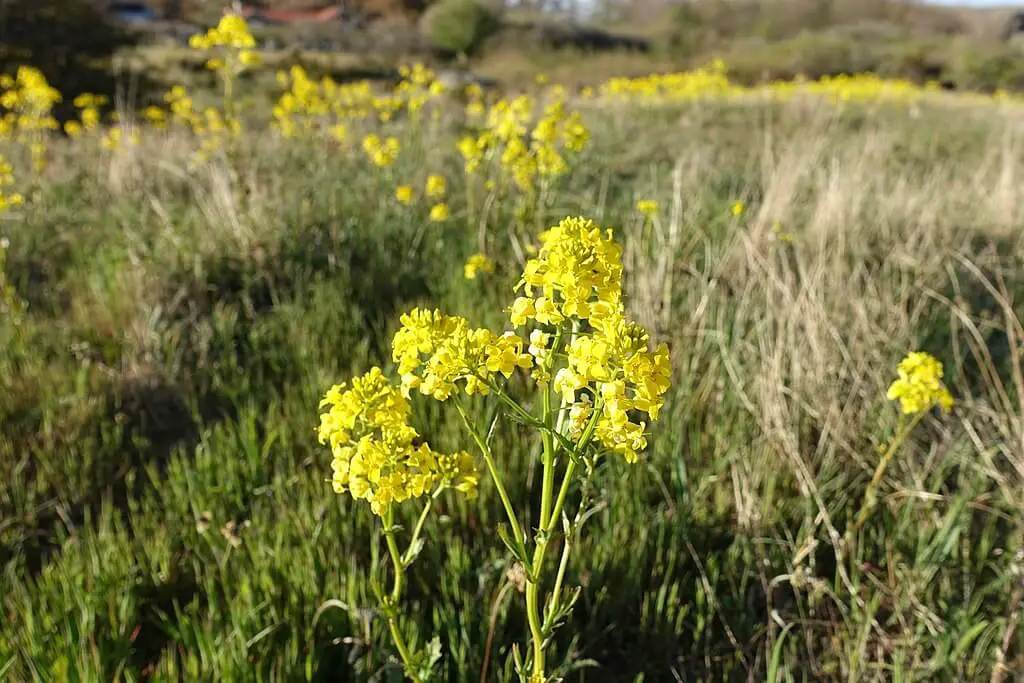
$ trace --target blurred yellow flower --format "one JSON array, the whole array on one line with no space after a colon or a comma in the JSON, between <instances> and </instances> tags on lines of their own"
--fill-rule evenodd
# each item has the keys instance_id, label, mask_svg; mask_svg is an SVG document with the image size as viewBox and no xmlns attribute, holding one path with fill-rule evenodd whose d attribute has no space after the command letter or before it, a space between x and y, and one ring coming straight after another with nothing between
<instances>
[{"instance_id":1,"label":"blurred yellow flower","mask_svg":"<svg viewBox=\"0 0 1024 683\"><path fill-rule=\"evenodd\" d=\"M397 138L393 137L389 137L382 141L380 137L376 134L368 134L363 141L363 148L370 158L373 164L382 168L390 166L395 162L400 151L400 144Z\"/></svg>"},{"instance_id":2,"label":"blurred yellow flower","mask_svg":"<svg viewBox=\"0 0 1024 683\"><path fill-rule=\"evenodd\" d=\"M444 196L446 192L446 182L444 177L436 174L431 174L426 181L426 195L430 198L438 199Z\"/></svg>"},{"instance_id":3,"label":"blurred yellow flower","mask_svg":"<svg viewBox=\"0 0 1024 683\"><path fill-rule=\"evenodd\" d=\"M495 272L495 265L493 261L488 258L485 254L479 253L470 256L464 266L464 277L467 279L475 279L478 273L483 273L490 274Z\"/></svg>"},{"instance_id":4,"label":"blurred yellow flower","mask_svg":"<svg viewBox=\"0 0 1024 683\"><path fill-rule=\"evenodd\" d=\"M402 185L397 188L395 194L395 198L404 205L410 205L414 198L414 191L411 185Z\"/></svg>"},{"instance_id":5,"label":"blurred yellow flower","mask_svg":"<svg viewBox=\"0 0 1024 683\"><path fill-rule=\"evenodd\" d=\"M648 218L652 218L657 214L659 206L655 200L649 199L642 199L637 201L635 206L636 210Z\"/></svg>"},{"instance_id":6,"label":"blurred yellow flower","mask_svg":"<svg viewBox=\"0 0 1024 683\"><path fill-rule=\"evenodd\" d=\"M745 207L743 203L739 201L733 203L731 210L731 214L736 217L742 216L745 211Z\"/></svg>"},{"instance_id":7,"label":"blurred yellow flower","mask_svg":"<svg viewBox=\"0 0 1024 683\"><path fill-rule=\"evenodd\" d=\"M443 222L449 218L449 206L445 203L438 203L431 208L430 215L430 220L434 222Z\"/></svg>"}]
</instances>

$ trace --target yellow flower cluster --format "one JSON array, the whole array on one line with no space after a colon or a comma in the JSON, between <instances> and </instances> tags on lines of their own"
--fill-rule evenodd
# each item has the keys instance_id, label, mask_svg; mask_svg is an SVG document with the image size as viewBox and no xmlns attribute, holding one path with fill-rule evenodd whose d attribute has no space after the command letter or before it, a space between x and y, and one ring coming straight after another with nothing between
<instances>
[{"instance_id":1,"label":"yellow flower cluster","mask_svg":"<svg viewBox=\"0 0 1024 683\"><path fill-rule=\"evenodd\" d=\"M598 94L604 100L646 101L673 101L705 98L741 93L742 88L730 82L727 76L727 71L724 61L716 60L712 65L684 72L657 74L636 78L617 77L609 79L598 88Z\"/></svg>"},{"instance_id":2,"label":"yellow flower cluster","mask_svg":"<svg viewBox=\"0 0 1024 683\"><path fill-rule=\"evenodd\" d=\"M378 167L385 168L394 164L400 152L401 147L398 139L394 137L389 137L383 141L379 135L374 133L366 136L363 141L363 149L369 157L373 164Z\"/></svg>"},{"instance_id":3,"label":"yellow flower cluster","mask_svg":"<svg viewBox=\"0 0 1024 683\"><path fill-rule=\"evenodd\" d=\"M415 192L411 185L402 185L396 188L395 196L396 200L402 204L408 206L415 200Z\"/></svg>"},{"instance_id":4,"label":"yellow flower cluster","mask_svg":"<svg viewBox=\"0 0 1024 683\"><path fill-rule=\"evenodd\" d=\"M434 199L441 198L446 194L447 189L447 185L444 177L436 174L432 174L428 176L425 189L427 197Z\"/></svg>"},{"instance_id":5,"label":"yellow flower cluster","mask_svg":"<svg viewBox=\"0 0 1024 683\"><path fill-rule=\"evenodd\" d=\"M284 137L293 137L301 127L307 133L318 127L320 121L328 115L330 108L326 99L322 96L321 85L309 78L304 70L298 66L293 66L289 72L278 73L278 82L288 88L280 97L272 112L276 125Z\"/></svg>"},{"instance_id":6,"label":"yellow flower cluster","mask_svg":"<svg viewBox=\"0 0 1024 683\"><path fill-rule=\"evenodd\" d=\"M486 113L486 108L484 102L484 92L480 85L475 83L471 83L465 87L464 92L466 99L464 111L467 120L472 121L476 121L484 117Z\"/></svg>"},{"instance_id":7,"label":"yellow flower cluster","mask_svg":"<svg viewBox=\"0 0 1024 683\"><path fill-rule=\"evenodd\" d=\"M899 400L901 412L906 415L913 415L926 412L937 404L946 413L952 408L953 399L949 391L942 383L943 369L941 362L926 352L911 352L897 366L898 378L888 387L887 400Z\"/></svg>"},{"instance_id":8,"label":"yellow flower cluster","mask_svg":"<svg viewBox=\"0 0 1024 683\"><path fill-rule=\"evenodd\" d=\"M658 74L635 78L613 78L598 86L598 93L603 101L659 104L714 99L753 99L783 101L800 96L817 96L837 103L850 102L871 102L916 103L926 97L939 95L942 91L938 83L930 82L920 85L905 79L894 79L871 74L842 75L814 80L802 78L764 83L748 87L731 81L728 76L728 68L722 60L716 60L711 65L683 72ZM1005 102L1017 99L1004 92L997 92L991 95L973 94L957 94L958 98L986 102Z\"/></svg>"},{"instance_id":9,"label":"yellow flower cluster","mask_svg":"<svg viewBox=\"0 0 1024 683\"><path fill-rule=\"evenodd\" d=\"M605 233L591 221L581 218L567 218L540 235L541 247L538 255L527 262L518 288L522 288L527 296L517 298L511 307L510 318L515 327L525 325L531 318L544 325L559 325L570 317L583 321L591 317L593 306L598 316L608 314L620 305L622 271L620 246L613 241L610 229Z\"/></svg>"},{"instance_id":10,"label":"yellow flower cluster","mask_svg":"<svg viewBox=\"0 0 1024 683\"><path fill-rule=\"evenodd\" d=\"M123 127L119 126L114 126L108 130L101 140L101 146L105 149L112 151L120 149L127 144L130 145L138 145L140 141L140 136L138 130L132 130L126 135Z\"/></svg>"},{"instance_id":11,"label":"yellow flower cluster","mask_svg":"<svg viewBox=\"0 0 1024 683\"><path fill-rule=\"evenodd\" d=\"M464 266L464 277L467 279L475 279L479 273L483 273L490 274L495 272L495 263L488 257L485 254L479 253L473 255L468 258Z\"/></svg>"},{"instance_id":12,"label":"yellow flower cluster","mask_svg":"<svg viewBox=\"0 0 1024 683\"><path fill-rule=\"evenodd\" d=\"M277 74L278 83L286 88L273 109L274 124L285 137L294 137L298 132L310 133L321 129L328 130L332 136L341 141L345 139L349 122L366 120L373 115L381 122L390 122L402 111L407 112L410 118L418 119L427 104L443 93L443 86L436 80L433 72L421 64L401 68L402 79L392 91L381 94L375 93L367 81L340 85L327 76L317 81L310 78L302 67L295 65L287 72Z\"/></svg>"},{"instance_id":13,"label":"yellow flower cluster","mask_svg":"<svg viewBox=\"0 0 1024 683\"><path fill-rule=\"evenodd\" d=\"M441 222L445 220L449 217L449 209L447 204L443 201L447 191L447 182L443 176L436 174L432 174L428 176L425 186L425 196L430 199L436 202L431 208L430 217L433 222Z\"/></svg>"},{"instance_id":14,"label":"yellow flower cluster","mask_svg":"<svg viewBox=\"0 0 1024 683\"><path fill-rule=\"evenodd\" d=\"M622 281L621 250L610 234L584 218L567 218L540 236L542 245L536 257L527 262L520 285L526 295L516 299L510 310L510 320L516 328L533 321L545 327L532 330L530 352L536 359L535 379L546 384L561 349L550 346L552 340L565 336L557 330L572 329L565 350L568 362L554 373L553 385L568 412L571 435L580 440L592 422L593 434L604 447L633 463L646 445L646 422L637 419L642 412L651 422L657 420L671 377L668 347L664 343L651 352L648 332L626 317L621 294ZM554 325L555 334L545 329Z\"/></svg>"},{"instance_id":15,"label":"yellow flower cluster","mask_svg":"<svg viewBox=\"0 0 1024 683\"><path fill-rule=\"evenodd\" d=\"M398 364L403 395L416 391L444 402L455 392L463 391L468 395L486 395L496 388L497 373L509 378L517 369L530 370L534 380L546 390L549 385L562 397L562 419L569 418L564 432L586 447L593 441L633 463L646 447L647 424L658 419L669 385L671 372L667 345L651 350L648 332L627 318L622 301L621 250L609 232L582 218L567 218L541 235L542 248L526 265L519 287L527 295L516 299L510 310L511 323L518 328L533 322L528 347L515 332L495 333L483 328L473 328L465 318L418 308L404 315L392 343L393 360ZM466 263L467 278L494 265L480 253Z\"/></svg>"},{"instance_id":16,"label":"yellow flower cluster","mask_svg":"<svg viewBox=\"0 0 1024 683\"><path fill-rule=\"evenodd\" d=\"M579 112L570 112L566 106L566 94L562 87L550 89L550 100L534 123L535 102L530 96L523 95L511 100L500 99L486 113L485 130L478 136L464 136L457 147L463 158L466 174L476 174L486 159L495 159L501 172L508 176L521 191L528 192L533 191L538 179L551 180L566 174L569 168L565 152L581 152L589 141L589 132L583 122Z\"/></svg>"},{"instance_id":17,"label":"yellow flower cluster","mask_svg":"<svg viewBox=\"0 0 1024 683\"><path fill-rule=\"evenodd\" d=\"M635 207L637 211L649 219L654 217L658 211L658 204L655 200L647 199L641 199L636 202Z\"/></svg>"},{"instance_id":18,"label":"yellow flower cluster","mask_svg":"<svg viewBox=\"0 0 1024 683\"><path fill-rule=\"evenodd\" d=\"M347 138L348 122L366 120L374 109L375 97L367 81L340 85L327 76L316 82L308 76L302 67L295 65L287 72L280 72L277 77L279 83L287 88L273 109L274 124L284 137L293 137L300 132L308 134L320 130L326 130L340 143Z\"/></svg>"},{"instance_id":19,"label":"yellow flower cluster","mask_svg":"<svg viewBox=\"0 0 1024 683\"><path fill-rule=\"evenodd\" d=\"M259 54L255 52L256 42L249 30L246 20L239 15L228 13L221 18L217 26L210 29L205 33L193 35L188 42L192 49L212 52L218 55L208 59L205 66L212 71L225 71L236 74L248 67L260 64Z\"/></svg>"},{"instance_id":20,"label":"yellow flower cluster","mask_svg":"<svg viewBox=\"0 0 1024 683\"><path fill-rule=\"evenodd\" d=\"M410 67L402 66L399 71L402 78L395 90L395 95L413 118L418 118L425 106L430 102L441 96L444 92L444 85L436 79L434 72L419 62ZM435 110L435 114L439 114L439 110Z\"/></svg>"},{"instance_id":21,"label":"yellow flower cluster","mask_svg":"<svg viewBox=\"0 0 1024 683\"><path fill-rule=\"evenodd\" d=\"M354 499L367 501L375 514L382 516L391 504L433 493L439 489L454 488L471 496L475 495L479 478L474 460L466 451L450 454L436 453L426 443L415 444L420 435L408 423L410 406L407 398L389 382L379 368L374 367L366 374L354 379L350 388L341 383L328 390L319 407L329 409L322 414L318 433L321 444L328 444L332 452L333 488L338 493L350 492Z\"/></svg>"},{"instance_id":22,"label":"yellow flower cluster","mask_svg":"<svg viewBox=\"0 0 1024 683\"><path fill-rule=\"evenodd\" d=\"M95 131L100 126L100 108L109 102L107 96L84 93L74 99L73 104L79 112L79 120L68 120L64 125L64 130L68 136L74 138L79 136L83 133Z\"/></svg>"},{"instance_id":23,"label":"yellow flower cluster","mask_svg":"<svg viewBox=\"0 0 1024 683\"><path fill-rule=\"evenodd\" d=\"M0 77L0 105L5 111L0 120L0 139L14 139L17 143L28 146L34 169L40 172L45 165L46 136L49 131L58 129L58 123L51 113L54 106L62 100L61 94L50 86L42 72L30 66L19 66L14 77L5 74Z\"/></svg>"},{"instance_id":24,"label":"yellow flower cluster","mask_svg":"<svg viewBox=\"0 0 1024 683\"><path fill-rule=\"evenodd\" d=\"M465 318L417 308L401 317L402 326L392 341L393 360L399 364L398 370L401 375L402 390L407 396L413 389L441 401L447 400L460 383L468 395L487 395L497 372L509 378L516 368L529 368L532 364L532 357L524 351L524 341L511 332L499 336L484 328L472 328Z\"/></svg>"},{"instance_id":25,"label":"yellow flower cluster","mask_svg":"<svg viewBox=\"0 0 1024 683\"><path fill-rule=\"evenodd\" d=\"M449 218L449 208L444 199L447 192L447 182L443 175L436 174L430 174L425 181L424 196L434 202L430 210L429 217L432 222L443 222ZM416 198L416 193L412 185L404 184L397 187L395 191L395 199L400 203L406 206L410 206ZM378 149L382 146L378 138L374 141L372 136L368 136L371 145L366 150L376 165L380 166L380 161L386 161L389 166L394 160L385 156L387 150L383 153Z\"/></svg>"},{"instance_id":26,"label":"yellow flower cluster","mask_svg":"<svg viewBox=\"0 0 1024 683\"><path fill-rule=\"evenodd\" d=\"M212 106L200 111L194 109L193 100L184 87L179 85L171 88L163 97L169 108L170 120L173 124L187 127L199 140L199 148L192 156L193 164L207 160L218 150L222 148L226 139L230 136L239 136L242 131L241 121ZM147 119L163 122L168 118L157 107L147 109Z\"/></svg>"},{"instance_id":27,"label":"yellow flower cluster","mask_svg":"<svg viewBox=\"0 0 1024 683\"><path fill-rule=\"evenodd\" d=\"M0 212L6 211L9 207L21 205L24 201L24 197L21 194L14 192L9 193L6 189L15 183L12 166L0 155Z\"/></svg>"},{"instance_id":28,"label":"yellow flower cluster","mask_svg":"<svg viewBox=\"0 0 1024 683\"><path fill-rule=\"evenodd\" d=\"M433 222L442 222L448 219L450 215L450 211L448 205L442 202L432 206L430 212L430 220Z\"/></svg>"}]
</instances>

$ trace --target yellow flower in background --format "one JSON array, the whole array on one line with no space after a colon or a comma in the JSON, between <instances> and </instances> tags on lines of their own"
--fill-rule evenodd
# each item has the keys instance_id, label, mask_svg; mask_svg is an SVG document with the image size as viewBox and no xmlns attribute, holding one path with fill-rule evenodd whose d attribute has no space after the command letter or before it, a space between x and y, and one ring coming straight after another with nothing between
<instances>
[{"instance_id":1,"label":"yellow flower in background","mask_svg":"<svg viewBox=\"0 0 1024 683\"><path fill-rule=\"evenodd\" d=\"M637 201L635 206L636 210L648 218L653 218L657 213L659 208L658 204L655 200L647 199L642 199Z\"/></svg>"},{"instance_id":2,"label":"yellow flower in background","mask_svg":"<svg viewBox=\"0 0 1024 683\"><path fill-rule=\"evenodd\" d=\"M402 204L408 206L414 200L414 191L411 185L402 185L397 188L395 194L395 199Z\"/></svg>"},{"instance_id":3,"label":"yellow flower in background","mask_svg":"<svg viewBox=\"0 0 1024 683\"><path fill-rule=\"evenodd\" d=\"M368 134L363 141L363 148L371 160L374 165L383 168L391 166L397 159L400 152L400 143L396 137L389 137L383 141L378 134Z\"/></svg>"},{"instance_id":4,"label":"yellow flower in background","mask_svg":"<svg viewBox=\"0 0 1024 683\"><path fill-rule=\"evenodd\" d=\"M145 108L143 112L143 117L152 125L157 128L163 128L166 126L167 118L167 114L162 108L152 105Z\"/></svg>"},{"instance_id":5,"label":"yellow flower in background","mask_svg":"<svg viewBox=\"0 0 1024 683\"><path fill-rule=\"evenodd\" d=\"M112 127L101 140L101 144L105 149L113 151L122 147L126 144L133 145L137 145L140 141L140 137L137 130L132 130L126 136L122 127Z\"/></svg>"},{"instance_id":6,"label":"yellow flower in background","mask_svg":"<svg viewBox=\"0 0 1024 683\"><path fill-rule=\"evenodd\" d=\"M241 70L245 67L256 65L260 62L259 55L255 52L256 42L249 30L246 20L238 15L229 12L221 18L217 26L210 29L205 33L193 35L189 40L189 45L192 49L201 51L220 50L225 51L224 57L211 57L206 63L206 68L213 71L225 69ZM227 59L238 60L232 64L228 64Z\"/></svg>"},{"instance_id":7,"label":"yellow flower in background","mask_svg":"<svg viewBox=\"0 0 1024 683\"><path fill-rule=\"evenodd\" d=\"M430 220L434 222L443 222L449 218L449 206L445 203L438 203L431 208L430 215Z\"/></svg>"},{"instance_id":8,"label":"yellow flower in background","mask_svg":"<svg viewBox=\"0 0 1024 683\"><path fill-rule=\"evenodd\" d=\"M735 201L730 209L731 213L734 217L738 217L744 214L745 210L745 207L743 203L739 201Z\"/></svg>"},{"instance_id":9,"label":"yellow flower in background","mask_svg":"<svg viewBox=\"0 0 1024 683\"><path fill-rule=\"evenodd\" d=\"M469 136L465 136L458 142L458 150L464 161L464 169L467 174L471 175L478 170L484 154L485 146L479 139Z\"/></svg>"},{"instance_id":10,"label":"yellow flower in background","mask_svg":"<svg viewBox=\"0 0 1024 683\"><path fill-rule=\"evenodd\" d=\"M13 206L17 206L24 203L24 197L19 193L11 193L7 192L6 188L15 183L13 168L4 157L0 156L0 211L3 211ZM0 246L0 251L6 248L6 244ZM0 281L2 281L3 273L0 269Z\"/></svg>"},{"instance_id":11,"label":"yellow flower in background","mask_svg":"<svg viewBox=\"0 0 1024 683\"><path fill-rule=\"evenodd\" d=\"M479 253L470 256L464 266L464 277L467 279L476 279L478 273L483 273L490 274L495 272L495 263L484 254Z\"/></svg>"},{"instance_id":12,"label":"yellow flower in background","mask_svg":"<svg viewBox=\"0 0 1024 683\"><path fill-rule=\"evenodd\" d=\"M936 358L926 352L911 352L897 366L898 378L889 386L886 399L899 401L901 412L906 415L913 415L926 412L937 404L945 413L953 407L953 398L942 382L943 366Z\"/></svg>"},{"instance_id":13,"label":"yellow flower in background","mask_svg":"<svg viewBox=\"0 0 1024 683\"><path fill-rule=\"evenodd\" d=\"M787 243L793 241L793 235L790 233L784 230L783 226L780 221L775 221L771 226L770 230L773 236L779 240Z\"/></svg>"},{"instance_id":14,"label":"yellow flower in background","mask_svg":"<svg viewBox=\"0 0 1024 683\"><path fill-rule=\"evenodd\" d=\"M444 177L436 174L431 174L426 181L426 187L425 189L427 197L434 199L440 198L444 196L446 192L446 182Z\"/></svg>"}]
</instances>

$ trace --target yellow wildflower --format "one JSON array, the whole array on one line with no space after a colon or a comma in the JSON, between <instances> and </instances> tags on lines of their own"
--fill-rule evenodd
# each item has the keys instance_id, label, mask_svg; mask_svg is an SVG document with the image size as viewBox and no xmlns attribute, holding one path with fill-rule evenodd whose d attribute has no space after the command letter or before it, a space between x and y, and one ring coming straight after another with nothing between
<instances>
[{"instance_id":1,"label":"yellow wildflower","mask_svg":"<svg viewBox=\"0 0 1024 683\"><path fill-rule=\"evenodd\" d=\"M400 151L400 142L392 136L383 141L377 134L368 134L363 141L363 148L370 158L373 164L379 167L387 167L392 165L396 160Z\"/></svg>"},{"instance_id":2,"label":"yellow wildflower","mask_svg":"<svg viewBox=\"0 0 1024 683\"><path fill-rule=\"evenodd\" d=\"M911 352L899 364L897 368L898 377L890 386L887 392L887 400L898 400L903 414L912 415L926 412L937 404L946 413L952 408L953 399L949 391L942 383L943 369L942 363L929 354L922 352Z\"/></svg>"},{"instance_id":3,"label":"yellow wildflower","mask_svg":"<svg viewBox=\"0 0 1024 683\"><path fill-rule=\"evenodd\" d=\"M444 196L446 192L446 182L444 177L436 174L432 174L427 178L425 190L427 197L434 199L440 198Z\"/></svg>"},{"instance_id":4,"label":"yellow wildflower","mask_svg":"<svg viewBox=\"0 0 1024 683\"><path fill-rule=\"evenodd\" d=\"M478 273L485 273L489 274L495 272L495 265L493 261L488 258L485 254L479 253L470 256L464 266L464 277L467 279L475 279Z\"/></svg>"},{"instance_id":5,"label":"yellow wildflower","mask_svg":"<svg viewBox=\"0 0 1024 683\"><path fill-rule=\"evenodd\" d=\"M449 218L449 206L445 203L439 203L432 206L430 213L430 220L434 222L443 222Z\"/></svg>"},{"instance_id":6,"label":"yellow wildflower","mask_svg":"<svg viewBox=\"0 0 1024 683\"><path fill-rule=\"evenodd\" d=\"M322 413L318 431L320 443L329 446L332 452L333 488L338 493L349 492L356 499L366 500L375 514L383 515L391 504L430 494L439 489L451 487L474 496L479 477L473 458L464 452L449 455L433 452L425 442L414 446L420 435L407 423L410 412L408 399L388 381L379 368L374 367L364 375L353 380L351 388L339 383L328 391L319 406L329 411Z\"/></svg>"},{"instance_id":7,"label":"yellow wildflower","mask_svg":"<svg viewBox=\"0 0 1024 683\"><path fill-rule=\"evenodd\" d=\"M636 202L635 209L648 218L652 218L658 213L658 204L655 200L649 199L641 199Z\"/></svg>"},{"instance_id":8,"label":"yellow wildflower","mask_svg":"<svg viewBox=\"0 0 1024 683\"><path fill-rule=\"evenodd\" d=\"M545 324L558 324L565 317L590 318L592 306L603 302L605 308L617 306L621 293L621 249L612 239L610 231L604 232L590 220L579 218L566 218L556 226L540 234L542 245L537 256L528 261L517 289L522 288L527 297L535 297L535 310L532 317Z\"/></svg>"},{"instance_id":9,"label":"yellow wildflower","mask_svg":"<svg viewBox=\"0 0 1024 683\"><path fill-rule=\"evenodd\" d=\"M402 205L410 205L414 198L414 191L411 185L401 185L396 190L395 197Z\"/></svg>"},{"instance_id":10,"label":"yellow wildflower","mask_svg":"<svg viewBox=\"0 0 1024 683\"><path fill-rule=\"evenodd\" d=\"M534 360L524 349L523 341L511 332L500 336L484 328L472 329L465 318L446 315L438 311L415 309L401 317L402 327L396 334L392 343L393 360L398 363L403 392L408 395L413 389L441 401L445 401L460 384L468 395L490 393L489 384L497 372L507 377L517 368L529 368Z\"/></svg>"}]
</instances>

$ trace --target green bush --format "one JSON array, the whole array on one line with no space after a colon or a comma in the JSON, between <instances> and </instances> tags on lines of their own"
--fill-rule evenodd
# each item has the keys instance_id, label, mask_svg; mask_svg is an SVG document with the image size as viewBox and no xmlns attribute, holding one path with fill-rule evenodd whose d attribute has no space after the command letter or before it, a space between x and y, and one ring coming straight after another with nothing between
<instances>
[{"instance_id":1,"label":"green bush","mask_svg":"<svg viewBox=\"0 0 1024 683\"><path fill-rule=\"evenodd\" d=\"M497 9L481 0L442 0L430 7L421 20L421 29L426 40L433 49L453 55L467 55L473 52L489 37L498 31L501 26L501 18Z\"/></svg>"},{"instance_id":2,"label":"green bush","mask_svg":"<svg viewBox=\"0 0 1024 683\"><path fill-rule=\"evenodd\" d=\"M1011 45L1001 44L992 46L979 46L965 49L961 54L955 72L955 79L959 87L984 91L1000 89L1019 91L1024 89L1024 57L1020 50Z\"/></svg>"},{"instance_id":3,"label":"green bush","mask_svg":"<svg viewBox=\"0 0 1024 683\"><path fill-rule=\"evenodd\" d=\"M790 79L801 75L813 79L829 76L877 71L886 47L885 42L864 42L848 36L840 31L833 30L824 32L808 33L783 41L769 41L753 39L735 42L731 51L723 53L723 58L729 66L730 77L742 83L751 83L765 80Z\"/></svg>"}]
</instances>

